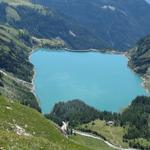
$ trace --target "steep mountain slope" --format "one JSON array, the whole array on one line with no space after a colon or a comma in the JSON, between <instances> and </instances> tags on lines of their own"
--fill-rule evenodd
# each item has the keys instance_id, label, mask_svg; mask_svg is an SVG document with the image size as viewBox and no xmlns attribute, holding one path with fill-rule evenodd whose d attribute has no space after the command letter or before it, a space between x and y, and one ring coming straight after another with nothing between
<instances>
[{"instance_id":1,"label":"steep mountain slope","mask_svg":"<svg viewBox=\"0 0 150 150\"><path fill-rule=\"evenodd\" d=\"M29 63L28 57L31 50L30 47L32 44L32 40L28 33L22 30L17 30L7 26L0 25L0 93L3 95L13 99L18 100L23 104L25 104L35 108L40 111L39 105L36 99L34 94L32 92L32 84L30 83L32 79L33 71L33 65Z\"/></svg>"},{"instance_id":2,"label":"steep mountain slope","mask_svg":"<svg viewBox=\"0 0 150 150\"><path fill-rule=\"evenodd\" d=\"M128 54L129 56L129 65L133 70L141 75L142 75L144 82L144 86L146 86L146 89L147 87L150 92L150 36L147 36L143 38L138 42L137 41L137 45L134 48L130 49Z\"/></svg>"},{"instance_id":3,"label":"steep mountain slope","mask_svg":"<svg viewBox=\"0 0 150 150\"><path fill-rule=\"evenodd\" d=\"M18 101L23 104L28 105L40 111L40 108L36 98L34 94L33 93L33 86L31 82L32 80L34 71L33 70L33 66L29 61L29 54L31 53L31 49L35 46L41 46L56 47L61 45L63 48L63 44L60 40L56 40L50 39L52 40L39 39L33 38L27 31L23 30L19 30L11 27L7 25L0 25L0 94Z\"/></svg>"},{"instance_id":4,"label":"steep mountain slope","mask_svg":"<svg viewBox=\"0 0 150 150\"><path fill-rule=\"evenodd\" d=\"M30 64L28 58L29 52L31 51L30 48L32 45L32 40L28 33L22 30L19 31L14 29L7 26L0 25L0 49L1 47L0 56L1 61L0 63L0 67L1 69L5 69L8 72L12 72L10 73L15 74L15 76L24 80L31 82L32 78L33 70L33 65ZM14 67L11 67L12 66Z\"/></svg>"},{"instance_id":5,"label":"steep mountain slope","mask_svg":"<svg viewBox=\"0 0 150 150\"><path fill-rule=\"evenodd\" d=\"M51 47L63 47L64 43L60 40L53 39L49 40L33 38L26 30L16 29L11 27L7 25L0 25L0 93L5 96L13 99L18 101L23 104L28 105L40 111L39 105L35 96L32 89L33 89L31 81L32 81L33 75L33 66L29 61L29 56L33 47L38 47L42 46Z\"/></svg>"},{"instance_id":6,"label":"steep mountain slope","mask_svg":"<svg viewBox=\"0 0 150 150\"><path fill-rule=\"evenodd\" d=\"M17 3L7 2L9 3L1 3L0 6L0 12L2 15L0 18L0 22L4 24L7 23L12 26L16 28L22 29L26 29L31 34L39 38L55 38L64 40L67 44L69 48L80 49L99 48L103 48L108 46L103 42L103 40L102 39L96 36L83 27L78 25L75 21L70 20L68 21L65 17L61 16L54 11L50 9L47 9L43 7L38 5L34 5L28 2L26 3L19 2Z\"/></svg>"},{"instance_id":7,"label":"steep mountain slope","mask_svg":"<svg viewBox=\"0 0 150 150\"><path fill-rule=\"evenodd\" d=\"M36 3L42 4L49 7L54 9L58 12L76 20L77 22L86 28L90 31L95 35L102 38L109 43L109 47L112 47L117 49L124 50L128 48L133 46L138 39L150 33L150 27L149 29L150 24L149 19L150 21L150 5L143 0L116 0L118 1L110 0L81 0L31 0Z\"/></svg>"},{"instance_id":8,"label":"steep mountain slope","mask_svg":"<svg viewBox=\"0 0 150 150\"><path fill-rule=\"evenodd\" d=\"M19 149L17 148L24 149L35 149L33 148L40 149L58 149L62 150L73 149L78 148L76 149L80 149L83 147L72 143L63 136L58 129L56 129L55 125L51 122L44 118L41 114L34 110L16 103L2 97L0 97L0 112L1 110L0 117L0 145L7 149L11 148L12 149Z\"/></svg>"}]
</instances>

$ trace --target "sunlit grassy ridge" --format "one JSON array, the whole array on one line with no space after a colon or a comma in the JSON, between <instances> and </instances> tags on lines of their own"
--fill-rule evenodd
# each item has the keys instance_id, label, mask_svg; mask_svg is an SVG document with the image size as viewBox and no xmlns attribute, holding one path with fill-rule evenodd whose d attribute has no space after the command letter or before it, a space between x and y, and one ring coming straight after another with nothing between
<instances>
[{"instance_id":1,"label":"sunlit grassy ridge","mask_svg":"<svg viewBox=\"0 0 150 150\"><path fill-rule=\"evenodd\" d=\"M75 148L82 149L77 145L72 143L65 138L55 126L51 121L49 121L42 116L43 115L39 113L35 110L26 107L4 98L5 97L0 97L0 134L1 141L0 139L0 145L4 147L5 148L13 147L20 148L24 146L25 144L25 149L33 149L34 147L40 149L40 147L50 147L49 149L58 149L63 150L71 148L73 149ZM21 127L21 128L25 129L25 132L31 136L20 135L17 135L15 129L16 125Z\"/></svg>"},{"instance_id":2,"label":"sunlit grassy ridge","mask_svg":"<svg viewBox=\"0 0 150 150\"><path fill-rule=\"evenodd\" d=\"M9 100L1 96L0 97L0 146L6 149L13 150L19 149L28 150L38 149L45 150L106 150L111 150L108 146L103 143L93 139L84 137L73 137L68 139L64 137L64 136L59 130L54 123L46 119L43 115L39 113L35 110L19 104L11 100ZM20 132L20 135L18 135L16 128L18 126L24 130L24 132ZM91 141L91 144L95 144L94 149L89 145L89 141ZM102 148L104 147L105 149Z\"/></svg>"},{"instance_id":3,"label":"sunlit grassy ridge","mask_svg":"<svg viewBox=\"0 0 150 150\"><path fill-rule=\"evenodd\" d=\"M93 131L97 133L103 137L105 137L107 140L115 145L123 147L128 147L128 144L124 142L123 141L123 136L125 132L125 130L123 127L115 126L117 127L113 126L105 125L107 124L103 121L99 120L96 120L92 122L84 125L81 125L79 128Z\"/></svg>"},{"instance_id":4,"label":"sunlit grassy ridge","mask_svg":"<svg viewBox=\"0 0 150 150\"><path fill-rule=\"evenodd\" d=\"M46 150L44 149L49 150L61 150L64 149L59 146L59 145L49 141L49 140L46 139L41 137L37 138L39 137L31 137L19 136L14 133L10 132L2 131L0 129L0 142L1 148L9 149L10 150L14 150L19 149L24 150L41 149Z\"/></svg>"},{"instance_id":5,"label":"sunlit grassy ridge","mask_svg":"<svg viewBox=\"0 0 150 150\"><path fill-rule=\"evenodd\" d=\"M77 135L75 136L71 136L72 141L74 141L74 142L85 146L91 149L92 150L114 150L114 149L109 147L101 141L96 139L94 139L87 137Z\"/></svg>"}]
</instances>

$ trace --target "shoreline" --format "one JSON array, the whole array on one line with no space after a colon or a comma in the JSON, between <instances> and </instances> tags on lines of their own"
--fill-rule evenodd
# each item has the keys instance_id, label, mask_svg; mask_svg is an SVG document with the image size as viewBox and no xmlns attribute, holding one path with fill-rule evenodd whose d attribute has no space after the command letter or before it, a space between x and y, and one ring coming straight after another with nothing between
<instances>
[{"instance_id":1,"label":"shoreline","mask_svg":"<svg viewBox=\"0 0 150 150\"><path fill-rule=\"evenodd\" d=\"M129 65L129 63L131 59L132 58L128 55L127 51L125 55L128 60L128 66L133 72L134 73L138 75L142 81L141 85L144 89L148 95L149 97L150 95L150 89L147 88L146 83L146 77L143 77L146 75L141 75L135 71L135 69Z\"/></svg>"},{"instance_id":2,"label":"shoreline","mask_svg":"<svg viewBox=\"0 0 150 150\"><path fill-rule=\"evenodd\" d=\"M38 103L40 108L41 108L40 101L40 100L37 95L35 91L36 88L34 83L36 74L35 66L32 64L31 59L31 55L35 52L38 47L36 48L37 47L33 47L32 49L31 47L31 52L29 53L29 57L28 58L29 62L33 65L33 72L31 84L32 86L31 91L34 95L37 100ZM41 109L41 111L42 111L42 110Z\"/></svg>"},{"instance_id":3,"label":"shoreline","mask_svg":"<svg viewBox=\"0 0 150 150\"><path fill-rule=\"evenodd\" d=\"M73 52L82 53L97 52L104 54L111 54L118 55L122 55L126 56L126 53L128 52L121 52L113 50L107 49L81 49L75 50L67 48L58 48L54 49L56 48L42 47L35 47L30 54L30 55L35 52L39 50L40 49L46 49L43 51L50 51L48 52L55 51L62 52L60 51L69 52Z\"/></svg>"},{"instance_id":4,"label":"shoreline","mask_svg":"<svg viewBox=\"0 0 150 150\"><path fill-rule=\"evenodd\" d=\"M111 49L94 49L90 48L92 49L87 49L75 50L67 48L62 48L62 50L69 52L76 52L81 53L94 52L98 52L104 54L111 54L120 55L124 55L127 53L125 52L121 52Z\"/></svg>"},{"instance_id":5,"label":"shoreline","mask_svg":"<svg viewBox=\"0 0 150 150\"><path fill-rule=\"evenodd\" d=\"M145 75L141 75L135 71L135 69L129 65L129 63L131 59L131 58L128 54L128 53L127 51L125 55L128 60L128 66L133 72L134 73L138 75L142 81L141 86L143 87L141 88L145 88L144 89L149 96L150 94L150 89L147 88L146 84L146 80L144 76Z\"/></svg>"}]
</instances>

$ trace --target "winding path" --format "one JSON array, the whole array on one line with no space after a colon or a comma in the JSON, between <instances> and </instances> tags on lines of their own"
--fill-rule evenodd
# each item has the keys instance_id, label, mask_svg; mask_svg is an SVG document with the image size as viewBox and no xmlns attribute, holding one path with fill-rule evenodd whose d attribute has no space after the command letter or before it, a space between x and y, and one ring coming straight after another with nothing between
<instances>
[{"instance_id":1,"label":"winding path","mask_svg":"<svg viewBox=\"0 0 150 150\"><path fill-rule=\"evenodd\" d=\"M105 140L98 136L88 133L75 130L73 130L74 133L79 135L92 138L100 140L112 148L116 149L117 150L137 150L139 149L127 148L128 149L124 148L118 147Z\"/></svg>"}]
</instances>

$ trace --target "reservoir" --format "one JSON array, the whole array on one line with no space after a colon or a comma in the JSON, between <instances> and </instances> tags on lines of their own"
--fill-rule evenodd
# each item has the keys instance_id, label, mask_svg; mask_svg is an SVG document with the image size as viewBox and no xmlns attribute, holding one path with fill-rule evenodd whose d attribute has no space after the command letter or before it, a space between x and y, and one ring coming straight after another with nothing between
<instances>
[{"instance_id":1,"label":"reservoir","mask_svg":"<svg viewBox=\"0 0 150 150\"><path fill-rule=\"evenodd\" d=\"M138 75L136 74L127 66L128 60L125 56L121 55L104 54L97 52L70 52L61 50L59 51L53 50L39 49L31 55L30 61L34 65L35 69L35 79L34 77L35 92L39 99L40 103L43 113L47 113L51 111L55 103L62 101L66 101L76 99L82 100L89 105L94 107L99 110L104 110L116 112L120 111L129 105L134 98L139 95L147 95L146 91L141 85L142 81Z\"/></svg>"}]
</instances>

